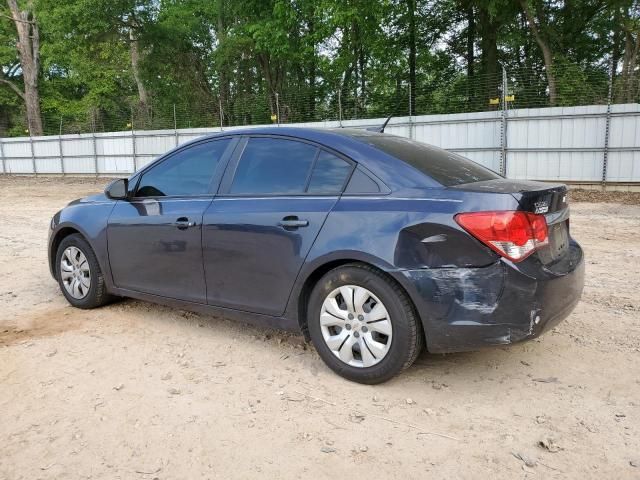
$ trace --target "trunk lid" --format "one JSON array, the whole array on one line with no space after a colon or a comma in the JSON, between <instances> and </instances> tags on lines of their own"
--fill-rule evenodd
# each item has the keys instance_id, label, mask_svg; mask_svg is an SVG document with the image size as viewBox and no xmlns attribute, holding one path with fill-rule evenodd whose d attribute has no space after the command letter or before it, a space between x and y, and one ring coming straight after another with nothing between
<instances>
[{"instance_id":1,"label":"trunk lid","mask_svg":"<svg viewBox=\"0 0 640 480\"><path fill-rule=\"evenodd\" d=\"M526 182L532 184L530 189L523 189L512 193L522 210L545 216L548 228L548 237L549 241L547 246L539 249L535 254L543 264L550 265L562 259L569 251L569 209L567 199L567 186L562 184L547 184L540 182Z\"/></svg>"}]
</instances>

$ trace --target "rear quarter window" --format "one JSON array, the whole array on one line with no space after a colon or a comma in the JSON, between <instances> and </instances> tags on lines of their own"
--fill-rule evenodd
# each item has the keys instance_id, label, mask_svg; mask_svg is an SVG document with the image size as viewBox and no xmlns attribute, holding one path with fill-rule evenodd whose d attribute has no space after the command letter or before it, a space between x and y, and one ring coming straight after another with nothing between
<instances>
[{"instance_id":1,"label":"rear quarter window","mask_svg":"<svg viewBox=\"0 0 640 480\"><path fill-rule=\"evenodd\" d=\"M348 177L351 172L353 166L345 161L326 151L320 151L313 170L307 189L307 193L312 194L338 194L342 191Z\"/></svg>"},{"instance_id":2,"label":"rear quarter window","mask_svg":"<svg viewBox=\"0 0 640 480\"><path fill-rule=\"evenodd\" d=\"M435 180L444 186L450 186L502 178L495 172L475 162L457 154L401 137L389 135L366 135L358 138L363 142L367 143L407 163Z\"/></svg>"}]
</instances>

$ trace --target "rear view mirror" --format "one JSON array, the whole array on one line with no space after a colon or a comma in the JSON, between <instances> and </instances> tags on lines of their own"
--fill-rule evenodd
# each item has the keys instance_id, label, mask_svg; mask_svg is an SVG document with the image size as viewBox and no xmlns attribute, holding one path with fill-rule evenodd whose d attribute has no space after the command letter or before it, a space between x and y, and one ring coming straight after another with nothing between
<instances>
[{"instance_id":1,"label":"rear view mirror","mask_svg":"<svg viewBox=\"0 0 640 480\"><path fill-rule=\"evenodd\" d=\"M111 199L116 200L126 199L128 195L128 179L116 179L106 187L105 192L106 196Z\"/></svg>"}]
</instances>

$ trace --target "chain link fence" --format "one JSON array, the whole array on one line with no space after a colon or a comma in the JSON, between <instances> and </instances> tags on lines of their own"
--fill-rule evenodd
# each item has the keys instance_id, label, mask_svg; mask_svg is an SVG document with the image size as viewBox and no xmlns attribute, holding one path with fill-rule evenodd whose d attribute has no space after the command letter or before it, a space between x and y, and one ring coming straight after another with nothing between
<instances>
[{"instance_id":1,"label":"chain link fence","mask_svg":"<svg viewBox=\"0 0 640 480\"><path fill-rule=\"evenodd\" d=\"M85 112L63 116L53 112L44 112L45 135L172 129L198 128L349 120L385 117L389 115L400 116L478 112L556 106L600 105L611 103L634 103L640 101L639 78L611 74L606 68L586 72L575 67L568 66L554 70L556 93L552 95L548 86L549 80L544 72L533 72L529 69L509 69L490 74L467 76L453 73L449 79L441 75L419 80L419 86L413 89L408 82L398 81L393 84L378 85L373 83L362 88L335 86L322 83L315 86L270 92L263 84L257 84L254 91L229 91L222 95L213 91L209 100L196 103L168 103L159 98L152 99L147 105L126 102L107 108L90 108Z\"/></svg>"},{"instance_id":2,"label":"chain link fence","mask_svg":"<svg viewBox=\"0 0 640 480\"><path fill-rule=\"evenodd\" d=\"M506 70L490 75L452 75L450 79L436 78L421 79L416 91L406 82L375 84L361 88L342 88L320 83L313 88L283 89L279 92L268 92L262 83L256 83L252 92L230 90L209 100L191 104L170 102L157 98L146 105L121 103L104 109L96 108L65 116L45 115L45 137L0 138L1 174L73 174L126 175L140 168L159 155L189 140L230 127L268 124L331 127L345 126L359 128L379 125L390 115L394 115L387 132L433 144L464 155L512 178L575 182L605 185L640 184L640 92L638 78L612 74L604 69L587 73L568 67L554 71L555 89L551 92L544 72L533 75L530 70Z\"/></svg>"}]
</instances>

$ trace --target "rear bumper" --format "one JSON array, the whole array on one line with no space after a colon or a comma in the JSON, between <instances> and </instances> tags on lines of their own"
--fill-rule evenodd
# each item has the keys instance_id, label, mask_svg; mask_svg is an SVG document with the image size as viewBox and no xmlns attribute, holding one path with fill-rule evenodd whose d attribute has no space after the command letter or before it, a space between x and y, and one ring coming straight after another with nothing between
<instances>
[{"instance_id":1,"label":"rear bumper","mask_svg":"<svg viewBox=\"0 0 640 480\"><path fill-rule=\"evenodd\" d=\"M572 241L569 253L563 261L549 270L533 259L517 264L502 260L484 268L455 268L406 270L398 272L418 310L425 330L428 350L434 353L476 350L485 346L509 344L537 337L545 331L552 328L569 315L579 301L584 283L584 264L583 251L577 243Z\"/></svg>"}]
</instances>

